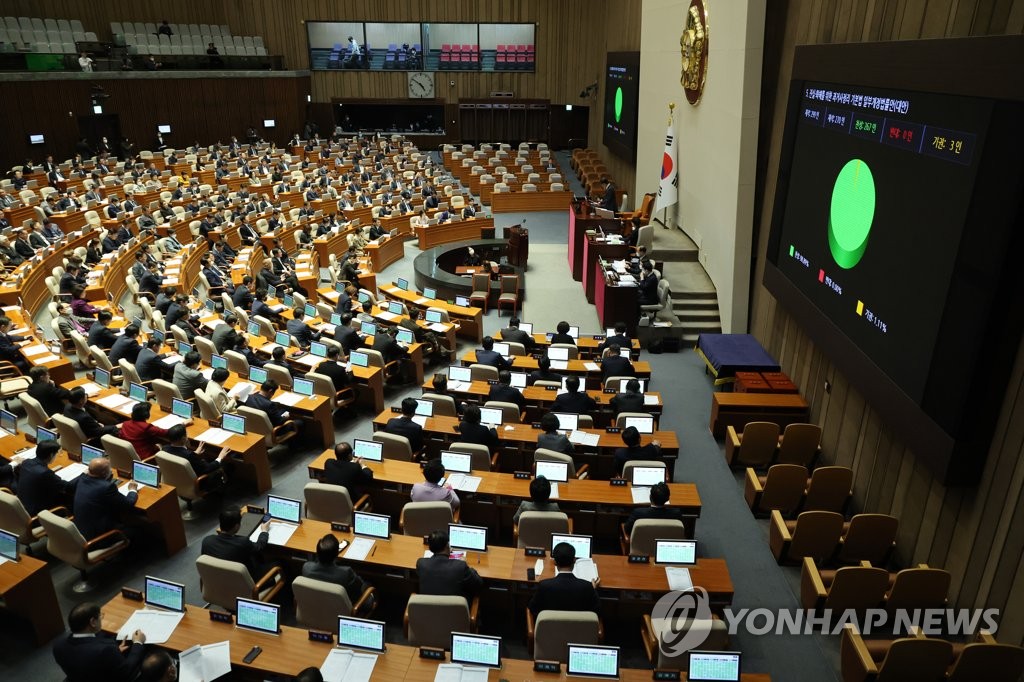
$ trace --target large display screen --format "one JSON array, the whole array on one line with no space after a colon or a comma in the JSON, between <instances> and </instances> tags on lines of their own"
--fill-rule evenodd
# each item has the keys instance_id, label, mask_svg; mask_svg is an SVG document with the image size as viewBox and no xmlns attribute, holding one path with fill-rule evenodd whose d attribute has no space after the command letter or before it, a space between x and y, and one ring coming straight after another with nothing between
<instances>
[{"instance_id":1,"label":"large display screen","mask_svg":"<svg viewBox=\"0 0 1024 682\"><path fill-rule=\"evenodd\" d=\"M992 109L992 101L975 99L806 82L801 93L788 192L775 261L779 270L916 402L921 401L974 186L984 134Z\"/></svg>"},{"instance_id":2,"label":"large display screen","mask_svg":"<svg viewBox=\"0 0 1024 682\"><path fill-rule=\"evenodd\" d=\"M635 162L636 150L639 92L640 56L639 52L612 52L607 54L607 63L605 76L603 144L614 154Z\"/></svg>"}]
</instances>

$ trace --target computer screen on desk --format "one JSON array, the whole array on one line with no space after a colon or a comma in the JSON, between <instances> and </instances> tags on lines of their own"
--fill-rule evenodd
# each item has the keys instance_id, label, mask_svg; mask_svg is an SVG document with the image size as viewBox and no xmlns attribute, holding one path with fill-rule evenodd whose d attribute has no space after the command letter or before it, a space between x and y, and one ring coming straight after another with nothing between
<instances>
[{"instance_id":1,"label":"computer screen on desk","mask_svg":"<svg viewBox=\"0 0 1024 682\"><path fill-rule=\"evenodd\" d=\"M392 301L388 303L388 310L391 314L396 315L404 315L404 307L402 303L397 301Z\"/></svg>"},{"instance_id":2,"label":"computer screen on desk","mask_svg":"<svg viewBox=\"0 0 1024 682\"><path fill-rule=\"evenodd\" d=\"M655 563L660 564L673 564L692 565L696 563L696 541L690 540L656 540L655 549Z\"/></svg>"},{"instance_id":3,"label":"computer screen on desk","mask_svg":"<svg viewBox=\"0 0 1024 682\"><path fill-rule=\"evenodd\" d=\"M476 635L465 633L451 632L451 641L452 663L457 663L475 666L500 667L500 660L501 638Z\"/></svg>"},{"instance_id":4,"label":"computer screen on desk","mask_svg":"<svg viewBox=\"0 0 1024 682\"><path fill-rule=\"evenodd\" d=\"M40 443L51 440L57 440L58 438L56 431L51 430L41 427L37 427L36 432L36 439L37 445Z\"/></svg>"},{"instance_id":5,"label":"computer screen on desk","mask_svg":"<svg viewBox=\"0 0 1024 682\"><path fill-rule=\"evenodd\" d=\"M358 535L362 535L382 539L388 539L390 536L390 516L365 512L354 512L354 516L353 532Z\"/></svg>"},{"instance_id":6,"label":"computer screen on desk","mask_svg":"<svg viewBox=\"0 0 1024 682\"><path fill-rule=\"evenodd\" d=\"M266 633L275 634L279 633L279 614L280 606L274 604L242 598L236 598L236 623L238 627L255 630Z\"/></svg>"},{"instance_id":7,"label":"computer screen on desk","mask_svg":"<svg viewBox=\"0 0 1024 682\"><path fill-rule=\"evenodd\" d=\"M350 647L381 652L385 651L385 623L381 621L376 621L343 616L339 616L338 633L338 646L343 647Z\"/></svg>"},{"instance_id":8,"label":"computer screen on desk","mask_svg":"<svg viewBox=\"0 0 1024 682\"><path fill-rule=\"evenodd\" d=\"M85 444L82 444L82 463L88 466L91 462L94 459L106 456L103 449Z\"/></svg>"},{"instance_id":9,"label":"computer screen on desk","mask_svg":"<svg viewBox=\"0 0 1024 682\"><path fill-rule=\"evenodd\" d=\"M184 610L184 585L149 576L145 577L145 604L157 607L180 612Z\"/></svg>"},{"instance_id":10,"label":"computer screen on desk","mask_svg":"<svg viewBox=\"0 0 1024 682\"><path fill-rule=\"evenodd\" d=\"M656 467L634 466L630 468L632 481L633 486L652 486L658 483L665 482L668 470L664 467Z\"/></svg>"},{"instance_id":11,"label":"computer screen on desk","mask_svg":"<svg viewBox=\"0 0 1024 682\"><path fill-rule=\"evenodd\" d=\"M310 349L311 354L318 357L325 358L327 354L327 347L325 343L315 341L311 342Z\"/></svg>"},{"instance_id":12,"label":"computer screen on desk","mask_svg":"<svg viewBox=\"0 0 1024 682\"><path fill-rule=\"evenodd\" d=\"M472 372L471 368L461 366L453 365L449 367L449 378L451 381L466 382L468 383L472 381Z\"/></svg>"},{"instance_id":13,"label":"computer screen on desk","mask_svg":"<svg viewBox=\"0 0 1024 682\"><path fill-rule=\"evenodd\" d=\"M398 288L404 290L409 290L409 281L403 278L398 278L397 283Z\"/></svg>"},{"instance_id":14,"label":"computer screen on desk","mask_svg":"<svg viewBox=\"0 0 1024 682\"><path fill-rule=\"evenodd\" d=\"M432 310L427 310L425 314L425 318L428 323L442 323L442 315L440 311Z\"/></svg>"},{"instance_id":15,"label":"computer screen on desk","mask_svg":"<svg viewBox=\"0 0 1024 682\"><path fill-rule=\"evenodd\" d=\"M579 326L570 326L568 332L569 336L575 339L579 339Z\"/></svg>"},{"instance_id":16,"label":"computer screen on desk","mask_svg":"<svg viewBox=\"0 0 1024 682\"><path fill-rule=\"evenodd\" d=\"M275 335L275 343L281 346L289 347L291 340L290 335L286 332L282 331L278 331Z\"/></svg>"},{"instance_id":17,"label":"computer screen on desk","mask_svg":"<svg viewBox=\"0 0 1024 682\"><path fill-rule=\"evenodd\" d=\"M510 374L511 378L510 385L515 388L523 389L526 388L528 380L528 375L524 372L512 372Z\"/></svg>"},{"instance_id":18,"label":"computer screen on desk","mask_svg":"<svg viewBox=\"0 0 1024 682\"><path fill-rule=\"evenodd\" d=\"M363 367L369 367L369 357L366 353L357 351L352 351L349 356L352 366Z\"/></svg>"},{"instance_id":19,"label":"computer screen on desk","mask_svg":"<svg viewBox=\"0 0 1024 682\"><path fill-rule=\"evenodd\" d=\"M474 526L451 523L449 526L449 542L452 549L482 552L486 551L487 547L487 528L482 526Z\"/></svg>"},{"instance_id":20,"label":"computer screen on desk","mask_svg":"<svg viewBox=\"0 0 1024 682\"><path fill-rule=\"evenodd\" d=\"M258 322L253 321L248 323L247 330L249 335L256 336L260 336L261 330L260 326Z\"/></svg>"},{"instance_id":21,"label":"computer screen on desk","mask_svg":"<svg viewBox=\"0 0 1024 682\"><path fill-rule=\"evenodd\" d=\"M109 371L105 369L96 367L94 370L94 379L97 384L104 388L109 388L111 383Z\"/></svg>"},{"instance_id":22,"label":"computer screen on desk","mask_svg":"<svg viewBox=\"0 0 1024 682\"><path fill-rule=\"evenodd\" d=\"M468 453L449 451L442 451L440 454L442 464L446 471L458 473L470 473L472 456Z\"/></svg>"},{"instance_id":23,"label":"computer screen on desk","mask_svg":"<svg viewBox=\"0 0 1024 682\"><path fill-rule=\"evenodd\" d=\"M576 559L591 559L592 536L587 535L567 534L562 534L552 533L552 540L551 549L564 542L574 546Z\"/></svg>"},{"instance_id":24,"label":"computer screen on desk","mask_svg":"<svg viewBox=\"0 0 1024 682\"><path fill-rule=\"evenodd\" d=\"M372 461L378 462L382 461L382 457L383 443L360 439L354 439L353 444L353 453L355 457Z\"/></svg>"},{"instance_id":25,"label":"computer screen on desk","mask_svg":"<svg viewBox=\"0 0 1024 682\"><path fill-rule=\"evenodd\" d=\"M543 476L550 481L557 482L568 482L568 462L542 461L535 461L535 476L539 477Z\"/></svg>"},{"instance_id":26,"label":"computer screen on desk","mask_svg":"<svg viewBox=\"0 0 1024 682\"><path fill-rule=\"evenodd\" d=\"M462 307L471 307L471 303L469 298L465 296L456 296L455 301L455 305Z\"/></svg>"},{"instance_id":27,"label":"computer screen on desk","mask_svg":"<svg viewBox=\"0 0 1024 682\"><path fill-rule=\"evenodd\" d=\"M533 335L533 323L520 322L518 326L519 330L525 332L526 334Z\"/></svg>"},{"instance_id":28,"label":"computer screen on desk","mask_svg":"<svg viewBox=\"0 0 1024 682\"><path fill-rule=\"evenodd\" d=\"M154 488L159 487L160 483L160 471L158 466L149 464L139 461L133 461L132 478L135 482Z\"/></svg>"},{"instance_id":29,"label":"computer screen on desk","mask_svg":"<svg viewBox=\"0 0 1024 682\"><path fill-rule=\"evenodd\" d=\"M246 417L239 415L235 415L228 413L222 414L222 425L223 429L232 433L242 435L246 434Z\"/></svg>"},{"instance_id":30,"label":"computer screen on desk","mask_svg":"<svg viewBox=\"0 0 1024 682\"><path fill-rule=\"evenodd\" d=\"M423 297L430 299L437 299L437 294L436 289L428 287L423 288Z\"/></svg>"},{"instance_id":31,"label":"computer screen on desk","mask_svg":"<svg viewBox=\"0 0 1024 682\"><path fill-rule=\"evenodd\" d=\"M227 360L224 356L216 354L211 354L211 366L215 369L227 369Z\"/></svg>"},{"instance_id":32,"label":"computer screen on desk","mask_svg":"<svg viewBox=\"0 0 1024 682\"><path fill-rule=\"evenodd\" d=\"M299 500L272 495L268 495L267 504L267 512L274 519L292 523L299 523L301 519L301 508L302 504Z\"/></svg>"},{"instance_id":33,"label":"computer screen on desk","mask_svg":"<svg viewBox=\"0 0 1024 682\"><path fill-rule=\"evenodd\" d=\"M145 385L132 382L129 385L129 397L136 402L148 402L148 393Z\"/></svg>"},{"instance_id":34,"label":"computer screen on desk","mask_svg":"<svg viewBox=\"0 0 1024 682\"><path fill-rule=\"evenodd\" d=\"M255 383L260 384L266 381L268 377L268 373L266 369L259 367L250 367L249 371L248 380Z\"/></svg>"},{"instance_id":35,"label":"computer screen on desk","mask_svg":"<svg viewBox=\"0 0 1024 682\"><path fill-rule=\"evenodd\" d=\"M688 679L694 682L738 682L740 678L740 652L719 652L690 650L689 655L689 672Z\"/></svg>"},{"instance_id":36,"label":"computer screen on desk","mask_svg":"<svg viewBox=\"0 0 1024 682\"><path fill-rule=\"evenodd\" d=\"M434 410L434 402L430 400L416 399L417 404L415 414L419 416L432 417Z\"/></svg>"},{"instance_id":37,"label":"computer screen on desk","mask_svg":"<svg viewBox=\"0 0 1024 682\"><path fill-rule=\"evenodd\" d=\"M502 409L497 408L480 407L481 419L481 423L496 427L502 423L503 415Z\"/></svg>"},{"instance_id":38,"label":"computer screen on desk","mask_svg":"<svg viewBox=\"0 0 1024 682\"><path fill-rule=\"evenodd\" d=\"M576 431L579 427L579 415L572 413L562 413L554 412L554 414L558 420L558 430L563 431Z\"/></svg>"},{"instance_id":39,"label":"computer screen on desk","mask_svg":"<svg viewBox=\"0 0 1024 682\"><path fill-rule=\"evenodd\" d=\"M547 356L550 360L559 361L569 361L569 348L563 348L549 347L547 351Z\"/></svg>"},{"instance_id":40,"label":"computer screen on desk","mask_svg":"<svg viewBox=\"0 0 1024 682\"><path fill-rule=\"evenodd\" d=\"M607 646L568 644L566 674L609 679L614 679L618 677L619 667L619 648Z\"/></svg>"},{"instance_id":41,"label":"computer screen on desk","mask_svg":"<svg viewBox=\"0 0 1024 682\"><path fill-rule=\"evenodd\" d=\"M314 384L312 380L297 377L293 379L293 391L298 394L308 397L313 395Z\"/></svg>"},{"instance_id":42,"label":"computer screen on desk","mask_svg":"<svg viewBox=\"0 0 1024 682\"><path fill-rule=\"evenodd\" d=\"M0 556L12 561L17 561L19 556L18 552L19 548L18 541L18 536L7 531L0 530Z\"/></svg>"},{"instance_id":43,"label":"computer screen on desk","mask_svg":"<svg viewBox=\"0 0 1024 682\"><path fill-rule=\"evenodd\" d=\"M396 337L396 341L402 344L412 344L416 342L414 333L408 329L401 328L397 330Z\"/></svg>"},{"instance_id":44,"label":"computer screen on desk","mask_svg":"<svg viewBox=\"0 0 1024 682\"><path fill-rule=\"evenodd\" d=\"M187 420L192 419L193 415L193 404L184 400L176 398L172 398L172 414L182 419Z\"/></svg>"},{"instance_id":45,"label":"computer screen on desk","mask_svg":"<svg viewBox=\"0 0 1024 682\"><path fill-rule=\"evenodd\" d=\"M376 336L376 325L371 322L362 322L360 325L360 332L365 335L370 336Z\"/></svg>"},{"instance_id":46,"label":"computer screen on desk","mask_svg":"<svg viewBox=\"0 0 1024 682\"><path fill-rule=\"evenodd\" d=\"M0 428L13 435L17 435L17 416L13 413L6 410L0 410Z\"/></svg>"},{"instance_id":47,"label":"computer screen on desk","mask_svg":"<svg viewBox=\"0 0 1024 682\"><path fill-rule=\"evenodd\" d=\"M506 358L510 355L510 348L508 343L502 342L494 342L492 347L493 351Z\"/></svg>"},{"instance_id":48,"label":"computer screen on desk","mask_svg":"<svg viewBox=\"0 0 1024 682\"><path fill-rule=\"evenodd\" d=\"M642 434L654 434L654 418L651 416L646 416L642 417L625 417L625 428L634 427Z\"/></svg>"}]
</instances>

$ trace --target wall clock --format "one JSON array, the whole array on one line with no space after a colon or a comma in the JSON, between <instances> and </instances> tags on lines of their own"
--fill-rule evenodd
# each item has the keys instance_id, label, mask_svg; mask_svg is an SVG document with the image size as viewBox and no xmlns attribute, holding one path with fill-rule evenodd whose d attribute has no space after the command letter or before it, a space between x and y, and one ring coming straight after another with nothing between
<instances>
[{"instance_id":1,"label":"wall clock","mask_svg":"<svg viewBox=\"0 0 1024 682\"><path fill-rule=\"evenodd\" d=\"M692 106L698 104L703 93L706 79L708 60L708 42L709 38L707 9L704 0L690 0L683 31L680 39L681 53L681 82L687 99Z\"/></svg>"},{"instance_id":2,"label":"wall clock","mask_svg":"<svg viewBox=\"0 0 1024 682\"><path fill-rule=\"evenodd\" d=\"M434 98L435 94L435 89L434 74L427 72L408 72L408 96L411 98Z\"/></svg>"}]
</instances>

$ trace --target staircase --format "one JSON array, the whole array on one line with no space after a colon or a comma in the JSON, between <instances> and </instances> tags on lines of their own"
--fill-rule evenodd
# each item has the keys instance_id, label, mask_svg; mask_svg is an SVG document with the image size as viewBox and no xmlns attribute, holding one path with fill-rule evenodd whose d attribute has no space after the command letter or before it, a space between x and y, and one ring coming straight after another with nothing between
<instances>
[{"instance_id":1,"label":"staircase","mask_svg":"<svg viewBox=\"0 0 1024 682\"><path fill-rule=\"evenodd\" d=\"M721 333L721 324L716 289L698 259L698 249L691 239L677 228L665 229L659 223L655 223L652 257L657 261L664 263L662 275L671 283L673 311L681 324L683 346L694 344L701 333Z\"/></svg>"}]
</instances>

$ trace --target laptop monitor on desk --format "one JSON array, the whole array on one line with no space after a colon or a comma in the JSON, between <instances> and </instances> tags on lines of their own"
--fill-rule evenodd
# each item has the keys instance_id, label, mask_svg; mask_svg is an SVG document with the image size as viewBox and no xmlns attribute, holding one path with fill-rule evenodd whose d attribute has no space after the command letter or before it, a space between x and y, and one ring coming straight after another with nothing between
<instances>
[{"instance_id":1,"label":"laptop monitor on desk","mask_svg":"<svg viewBox=\"0 0 1024 682\"><path fill-rule=\"evenodd\" d=\"M666 482L667 470L665 467L656 467L635 466L631 467L632 485L645 487L654 485L658 483Z\"/></svg>"},{"instance_id":2,"label":"laptop monitor on desk","mask_svg":"<svg viewBox=\"0 0 1024 682\"><path fill-rule=\"evenodd\" d=\"M576 431L579 427L579 415L572 413L561 413L555 412L551 414L554 414L558 420L558 431Z\"/></svg>"},{"instance_id":3,"label":"laptop monitor on desk","mask_svg":"<svg viewBox=\"0 0 1024 682\"><path fill-rule=\"evenodd\" d=\"M383 443L375 441L359 439L353 439L353 451L354 457L370 461L379 462L383 460Z\"/></svg>"},{"instance_id":4,"label":"laptop monitor on desk","mask_svg":"<svg viewBox=\"0 0 1024 682\"><path fill-rule=\"evenodd\" d=\"M701 651L692 650L689 653L688 679L694 682L740 682L740 666L741 654L736 652Z\"/></svg>"},{"instance_id":5,"label":"laptop monitor on desk","mask_svg":"<svg viewBox=\"0 0 1024 682\"><path fill-rule=\"evenodd\" d=\"M655 564L664 564L694 565L696 562L696 541L692 540L655 540Z\"/></svg>"},{"instance_id":6,"label":"laptop monitor on desk","mask_svg":"<svg viewBox=\"0 0 1024 682\"><path fill-rule=\"evenodd\" d=\"M587 535L565 534L552 533L552 540L551 549L563 542L572 545L575 550L575 555L576 559L591 559L592 536Z\"/></svg>"},{"instance_id":7,"label":"laptop monitor on desk","mask_svg":"<svg viewBox=\"0 0 1024 682\"><path fill-rule=\"evenodd\" d=\"M437 299L437 294L436 289L428 287L423 288L423 297L430 299Z\"/></svg>"},{"instance_id":8,"label":"laptop monitor on desk","mask_svg":"<svg viewBox=\"0 0 1024 682\"><path fill-rule=\"evenodd\" d=\"M491 426L497 426L501 425L503 416L503 411L497 408L480 407L481 419L481 423Z\"/></svg>"},{"instance_id":9,"label":"laptop monitor on desk","mask_svg":"<svg viewBox=\"0 0 1024 682\"><path fill-rule=\"evenodd\" d=\"M98 367L94 369L94 379L97 384L103 388L110 388L111 382L110 371Z\"/></svg>"},{"instance_id":10,"label":"laptop monitor on desk","mask_svg":"<svg viewBox=\"0 0 1024 682\"><path fill-rule=\"evenodd\" d=\"M449 367L449 381L469 383L472 381L472 372L471 368L457 365L453 365Z\"/></svg>"},{"instance_id":11,"label":"laptop monitor on desk","mask_svg":"<svg viewBox=\"0 0 1024 682\"><path fill-rule=\"evenodd\" d=\"M538 477L542 476L550 481L557 482L568 482L568 462L540 461L535 461L535 476Z\"/></svg>"},{"instance_id":12,"label":"laptop monitor on desk","mask_svg":"<svg viewBox=\"0 0 1024 682\"><path fill-rule=\"evenodd\" d=\"M448 528L449 532L449 543L452 549L481 552L485 552L487 548L487 528L483 526L473 526L461 524L450 523Z\"/></svg>"},{"instance_id":13,"label":"laptop monitor on desk","mask_svg":"<svg viewBox=\"0 0 1024 682\"><path fill-rule=\"evenodd\" d=\"M382 539L389 539L390 535L390 516L365 512L353 512L353 532L357 535L362 535Z\"/></svg>"},{"instance_id":14,"label":"laptop monitor on desk","mask_svg":"<svg viewBox=\"0 0 1024 682\"><path fill-rule=\"evenodd\" d=\"M349 356L352 366L363 367L369 367L369 357L366 353L358 351L352 351Z\"/></svg>"},{"instance_id":15,"label":"laptop monitor on desk","mask_svg":"<svg viewBox=\"0 0 1024 682\"><path fill-rule=\"evenodd\" d=\"M292 385L293 392L303 396L310 397L313 395L314 385L312 380L297 377L293 379L293 387Z\"/></svg>"},{"instance_id":16,"label":"laptop monitor on desk","mask_svg":"<svg viewBox=\"0 0 1024 682\"><path fill-rule=\"evenodd\" d=\"M617 679L619 674L619 648L611 646L568 644L566 674L570 676L580 676L605 679Z\"/></svg>"},{"instance_id":17,"label":"laptop monitor on desk","mask_svg":"<svg viewBox=\"0 0 1024 682\"><path fill-rule=\"evenodd\" d=\"M569 361L569 348L561 348L549 347L547 350L547 356L549 360L556 361Z\"/></svg>"},{"instance_id":18,"label":"laptop monitor on desk","mask_svg":"<svg viewBox=\"0 0 1024 682\"><path fill-rule=\"evenodd\" d=\"M184 585L149 576L145 577L145 604L163 609L180 612L184 612Z\"/></svg>"},{"instance_id":19,"label":"laptop monitor on desk","mask_svg":"<svg viewBox=\"0 0 1024 682\"><path fill-rule=\"evenodd\" d=\"M533 335L533 323L524 322L520 322L518 326L519 330L524 332L529 335Z\"/></svg>"},{"instance_id":20,"label":"laptop monitor on desk","mask_svg":"<svg viewBox=\"0 0 1024 682\"><path fill-rule=\"evenodd\" d=\"M371 322L362 322L360 325L360 332L367 336L376 336L376 325Z\"/></svg>"},{"instance_id":21,"label":"laptop monitor on desk","mask_svg":"<svg viewBox=\"0 0 1024 682\"><path fill-rule=\"evenodd\" d=\"M211 366L215 369L227 369L227 360L224 356L216 354L211 354Z\"/></svg>"},{"instance_id":22,"label":"laptop monitor on desk","mask_svg":"<svg viewBox=\"0 0 1024 682\"><path fill-rule=\"evenodd\" d=\"M222 428L227 431L236 434L245 435L246 431L246 418L243 416L226 413L222 415Z\"/></svg>"},{"instance_id":23,"label":"laptop monitor on desk","mask_svg":"<svg viewBox=\"0 0 1024 682\"><path fill-rule=\"evenodd\" d=\"M398 278L397 283L398 288L404 290L409 290L409 281L403 278Z\"/></svg>"},{"instance_id":24,"label":"laptop monitor on desk","mask_svg":"<svg viewBox=\"0 0 1024 682\"><path fill-rule=\"evenodd\" d=\"M87 444L82 444L82 463L88 466L92 460L106 456L104 450Z\"/></svg>"},{"instance_id":25,"label":"laptop monitor on desk","mask_svg":"<svg viewBox=\"0 0 1024 682\"><path fill-rule=\"evenodd\" d=\"M257 367L250 367L249 370L248 380L255 383L260 384L264 383L268 377L268 372L265 368Z\"/></svg>"},{"instance_id":26,"label":"laptop monitor on desk","mask_svg":"<svg viewBox=\"0 0 1024 682\"><path fill-rule=\"evenodd\" d=\"M154 488L158 488L160 484L160 470L158 466L145 463L141 461L133 461L132 472L132 479L136 482Z\"/></svg>"},{"instance_id":27,"label":"laptop monitor on desk","mask_svg":"<svg viewBox=\"0 0 1024 682\"><path fill-rule=\"evenodd\" d=\"M485 636L456 632L451 632L451 657L452 663L473 666L483 666L497 668L501 666L500 650L501 646L501 638Z\"/></svg>"},{"instance_id":28,"label":"laptop monitor on desk","mask_svg":"<svg viewBox=\"0 0 1024 682\"><path fill-rule=\"evenodd\" d=\"M452 451L442 451L440 454L441 462L446 471L457 473L470 473L472 469L471 463L473 457L468 453Z\"/></svg>"},{"instance_id":29,"label":"laptop monitor on desk","mask_svg":"<svg viewBox=\"0 0 1024 682\"><path fill-rule=\"evenodd\" d=\"M0 530L0 556L11 561L18 561L19 557L19 553L18 536L5 530Z\"/></svg>"},{"instance_id":30,"label":"laptop monitor on desk","mask_svg":"<svg viewBox=\"0 0 1024 682\"><path fill-rule=\"evenodd\" d=\"M376 621L344 616L339 616L338 635L338 647L350 647L380 652L385 652L385 623L381 621Z\"/></svg>"},{"instance_id":31,"label":"laptop monitor on desk","mask_svg":"<svg viewBox=\"0 0 1024 682\"><path fill-rule=\"evenodd\" d=\"M188 420L193 418L193 414L194 404L178 398L172 398L172 414L182 419Z\"/></svg>"},{"instance_id":32,"label":"laptop monitor on desk","mask_svg":"<svg viewBox=\"0 0 1024 682\"><path fill-rule=\"evenodd\" d=\"M442 315L440 311L432 310L427 310L425 313L425 320L429 323L442 323Z\"/></svg>"},{"instance_id":33,"label":"laptop monitor on desk","mask_svg":"<svg viewBox=\"0 0 1024 682\"><path fill-rule=\"evenodd\" d=\"M267 513L274 519L291 523L298 524L301 520L301 510L302 504L299 500L272 495L268 495L267 502Z\"/></svg>"},{"instance_id":34,"label":"laptop monitor on desk","mask_svg":"<svg viewBox=\"0 0 1024 682\"><path fill-rule=\"evenodd\" d=\"M279 621L280 606L270 603L247 599L238 597L236 601L236 623L239 628L244 628L270 634L278 634L280 630Z\"/></svg>"},{"instance_id":35,"label":"laptop monitor on desk","mask_svg":"<svg viewBox=\"0 0 1024 682\"><path fill-rule=\"evenodd\" d=\"M634 427L642 434L653 434L655 430L654 425L654 420L653 416L645 416L641 417L625 417L625 428Z\"/></svg>"}]
</instances>

